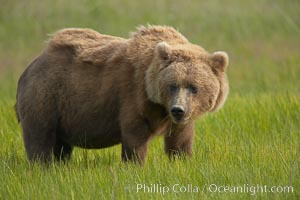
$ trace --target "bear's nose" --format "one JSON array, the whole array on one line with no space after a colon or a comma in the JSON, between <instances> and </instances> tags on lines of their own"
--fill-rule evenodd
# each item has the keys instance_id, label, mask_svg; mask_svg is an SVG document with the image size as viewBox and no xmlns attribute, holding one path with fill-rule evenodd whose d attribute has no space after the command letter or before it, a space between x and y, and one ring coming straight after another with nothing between
<instances>
[{"instance_id":1,"label":"bear's nose","mask_svg":"<svg viewBox=\"0 0 300 200\"><path fill-rule=\"evenodd\" d=\"M185 112L183 106L177 105L173 106L172 105L171 112L172 116L178 120L179 120L184 116Z\"/></svg>"}]
</instances>

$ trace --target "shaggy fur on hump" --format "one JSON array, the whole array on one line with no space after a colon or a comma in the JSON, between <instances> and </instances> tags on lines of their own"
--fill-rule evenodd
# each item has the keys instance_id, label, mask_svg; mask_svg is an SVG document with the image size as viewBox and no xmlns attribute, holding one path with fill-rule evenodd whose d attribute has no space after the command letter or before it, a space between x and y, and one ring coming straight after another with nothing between
<instances>
[{"instance_id":1,"label":"shaggy fur on hump","mask_svg":"<svg viewBox=\"0 0 300 200\"><path fill-rule=\"evenodd\" d=\"M188 41L182 34L177 31L172 27L166 26L154 26L148 25L147 27L145 26L141 26L137 27L137 31L130 34L131 38L133 38L137 39L142 37L149 36L156 38L159 41L171 41L175 43L173 44L183 44L188 42Z\"/></svg>"}]
</instances>

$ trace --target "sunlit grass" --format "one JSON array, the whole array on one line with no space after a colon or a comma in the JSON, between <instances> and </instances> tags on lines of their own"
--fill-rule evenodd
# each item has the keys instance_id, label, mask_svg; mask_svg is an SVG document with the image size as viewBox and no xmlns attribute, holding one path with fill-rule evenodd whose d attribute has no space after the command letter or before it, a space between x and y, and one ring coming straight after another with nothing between
<instances>
[{"instance_id":1,"label":"sunlit grass","mask_svg":"<svg viewBox=\"0 0 300 200\"><path fill-rule=\"evenodd\" d=\"M159 184L171 186L177 183L183 185L191 184L200 188L210 184L228 185L235 186L246 184L276 186L293 186L295 193L281 194L258 193L257 196L274 198L277 194L284 199L297 198L300 178L299 169L299 136L300 106L299 97L294 95L284 96L274 96L262 95L250 98L246 102L243 97L235 96L230 98L225 108L217 114L207 116L197 122L197 133L195 138L194 153L193 158L182 161L170 162L163 153L163 143L162 138L157 138L151 143L146 164L143 168L132 164L126 165L121 163L120 154L120 146L102 150L85 150L76 148L71 162L64 164L55 163L49 166L28 163L23 148L21 134L10 108L5 105L1 104L1 114L6 121L1 121L2 126L0 130L1 138L6 142L1 147L0 155L2 164L1 172L1 196L6 197L23 198L28 194L30 199L61 199L65 197L79 199L84 198L88 199L114 196L119 199L138 198L156 199L162 195L161 193L150 193L136 192L136 184ZM231 193L225 194L211 193L207 191L200 191L196 193L166 193L163 197L170 199L177 197L183 198L216 197L232 199L250 198L250 193L238 194Z\"/></svg>"}]
</instances>

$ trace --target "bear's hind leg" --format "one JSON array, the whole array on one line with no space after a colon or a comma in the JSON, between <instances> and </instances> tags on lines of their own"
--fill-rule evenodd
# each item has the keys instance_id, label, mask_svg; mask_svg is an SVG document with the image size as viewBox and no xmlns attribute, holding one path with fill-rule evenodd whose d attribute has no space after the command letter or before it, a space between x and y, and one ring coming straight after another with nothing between
<instances>
[{"instance_id":1,"label":"bear's hind leg","mask_svg":"<svg viewBox=\"0 0 300 200\"><path fill-rule=\"evenodd\" d=\"M26 124L27 123L22 122L23 133L23 137L26 151L28 157L30 161L37 161L48 162L52 160L52 153L53 149L55 146L55 141L56 133L53 127L49 128L44 127L36 121L34 122L30 123Z\"/></svg>"},{"instance_id":2,"label":"bear's hind leg","mask_svg":"<svg viewBox=\"0 0 300 200\"><path fill-rule=\"evenodd\" d=\"M65 161L70 159L71 157L72 152L73 148L72 146L66 143L59 139L57 139L55 147L53 151L55 158L58 161Z\"/></svg>"}]
</instances>

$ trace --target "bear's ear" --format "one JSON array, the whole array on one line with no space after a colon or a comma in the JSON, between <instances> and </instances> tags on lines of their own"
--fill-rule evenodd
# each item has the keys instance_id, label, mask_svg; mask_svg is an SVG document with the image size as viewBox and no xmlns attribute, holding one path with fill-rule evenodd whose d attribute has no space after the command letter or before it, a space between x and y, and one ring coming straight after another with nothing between
<instances>
[{"instance_id":1,"label":"bear's ear","mask_svg":"<svg viewBox=\"0 0 300 200\"><path fill-rule=\"evenodd\" d=\"M157 44L155 49L156 53L160 59L168 63L171 61L171 55L172 51L171 47L168 43L164 42L161 42Z\"/></svg>"},{"instance_id":2,"label":"bear's ear","mask_svg":"<svg viewBox=\"0 0 300 200\"><path fill-rule=\"evenodd\" d=\"M220 51L216 51L218 52L215 52L211 55L210 56L211 65L214 71L217 72L225 72L229 62L229 58L226 52Z\"/></svg>"}]
</instances>

